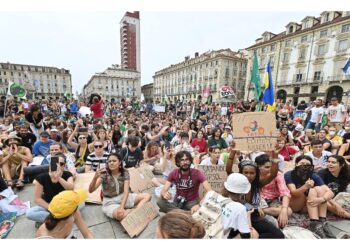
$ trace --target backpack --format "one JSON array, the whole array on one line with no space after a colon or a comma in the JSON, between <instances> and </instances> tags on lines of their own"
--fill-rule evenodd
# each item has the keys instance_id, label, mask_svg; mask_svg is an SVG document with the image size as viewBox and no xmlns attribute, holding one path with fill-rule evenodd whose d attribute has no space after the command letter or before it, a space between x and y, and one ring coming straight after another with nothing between
<instances>
[{"instance_id":1,"label":"backpack","mask_svg":"<svg viewBox=\"0 0 350 250\"><path fill-rule=\"evenodd\" d=\"M301 227L295 226L289 226L283 229L283 234L284 234L286 239L320 239L320 237L309 230Z\"/></svg>"},{"instance_id":2,"label":"backpack","mask_svg":"<svg viewBox=\"0 0 350 250\"><path fill-rule=\"evenodd\" d=\"M202 222L205 228L206 232L204 239L222 239L224 236L222 221L222 216L221 211L223 207L233 201L228 198L220 202L217 201L219 194L214 192L213 196L204 203L202 205L199 210L192 215L195 220Z\"/></svg>"}]
</instances>

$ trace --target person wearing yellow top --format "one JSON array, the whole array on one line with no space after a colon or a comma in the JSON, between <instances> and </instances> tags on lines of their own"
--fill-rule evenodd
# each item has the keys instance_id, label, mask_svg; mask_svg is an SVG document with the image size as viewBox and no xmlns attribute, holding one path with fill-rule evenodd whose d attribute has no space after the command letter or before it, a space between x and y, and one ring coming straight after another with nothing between
<instances>
[{"instance_id":1,"label":"person wearing yellow top","mask_svg":"<svg viewBox=\"0 0 350 250\"><path fill-rule=\"evenodd\" d=\"M329 128L328 135L327 134L326 138L331 141L332 146L331 151L335 155L342 144L343 142L343 138L341 136L337 135L337 131L336 127L333 126Z\"/></svg>"}]
</instances>

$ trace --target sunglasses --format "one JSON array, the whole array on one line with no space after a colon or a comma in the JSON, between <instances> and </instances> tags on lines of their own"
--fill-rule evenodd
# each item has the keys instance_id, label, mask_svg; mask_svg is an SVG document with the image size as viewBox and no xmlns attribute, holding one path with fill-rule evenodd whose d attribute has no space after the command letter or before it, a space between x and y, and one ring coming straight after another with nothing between
<instances>
[{"instance_id":1,"label":"sunglasses","mask_svg":"<svg viewBox=\"0 0 350 250\"><path fill-rule=\"evenodd\" d=\"M103 145L94 145L94 148L103 148Z\"/></svg>"},{"instance_id":2,"label":"sunglasses","mask_svg":"<svg viewBox=\"0 0 350 250\"><path fill-rule=\"evenodd\" d=\"M80 137L77 139L81 139L82 140L87 138L85 137Z\"/></svg>"}]
</instances>

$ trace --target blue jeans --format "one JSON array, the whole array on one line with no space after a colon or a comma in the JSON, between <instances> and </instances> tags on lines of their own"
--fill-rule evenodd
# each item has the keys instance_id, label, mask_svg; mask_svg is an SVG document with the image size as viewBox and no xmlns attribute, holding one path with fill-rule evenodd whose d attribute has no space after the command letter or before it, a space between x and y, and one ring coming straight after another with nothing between
<instances>
[{"instance_id":1,"label":"blue jeans","mask_svg":"<svg viewBox=\"0 0 350 250\"><path fill-rule=\"evenodd\" d=\"M316 131L316 132L320 132L319 131L321 128L321 123L318 124L315 130L316 123L314 122L309 121L307 124L306 129L312 129Z\"/></svg>"},{"instance_id":2,"label":"blue jeans","mask_svg":"<svg viewBox=\"0 0 350 250\"><path fill-rule=\"evenodd\" d=\"M46 209L40 206L36 206L32 207L26 211L26 217L30 220L31 220L38 222L43 223L49 214L49 211ZM78 208L80 211L85 207L85 203L81 203Z\"/></svg>"}]
</instances>

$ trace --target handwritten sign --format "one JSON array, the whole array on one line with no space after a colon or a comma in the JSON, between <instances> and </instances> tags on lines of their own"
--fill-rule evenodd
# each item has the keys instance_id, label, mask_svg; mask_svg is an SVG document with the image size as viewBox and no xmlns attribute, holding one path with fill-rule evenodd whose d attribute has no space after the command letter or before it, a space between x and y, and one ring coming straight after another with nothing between
<instances>
[{"instance_id":1,"label":"handwritten sign","mask_svg":"<svg viewBox=\"0 0 350 250\"><path fill-rule=\"evenodd\" d=\"M232 128L236 145L236 150L249 151L268 151L273 150L277 140L276 123L275 114L270 112L245 112L247 113L234 114L232 120Z\"/></svg>"},{"instance_id":2,"label":"handwritten sign","mask_svg":"<svg viewBox=\"0 0 350 250\"><path fill-rule=\"evenodd\" d=\"M132 168L128 169L130 177L130 187L133 193L140 193L147 189L152 188L153 186L152 180L154 176L151 170L152 166L148 164L141 164L141 166L137 168Z\"/></svg>"},{"instance_id":3,"label":"handwritten sign","mask_svg":"<svg viewBox=\"0 0 350 250\"><path fill-rule=\"evenodd\" d=\"M221 193L223 187L223 183L227 180L227 176L226 169L225 165L213 165L209 166L205 165L199 165L198 168L203 171L206 177L208 182L213 190L219 193ZM199 193L200 194L200 198L204 197L205 192L201 185Z\"/></svg>"},{"instance_id":4,"label":"handwritten sign","mask_svg":"<svg viewBox=\"0 0 350 250\"><path fill-rule=\"evenodd\" d=\"M151 202L148 202L136 209L126 216L121 222L122 225L127 232L128 234L131 238L136 236L140 234L148 225L152 220L158 216L158 214L157 210Z\"/></svg>"},{"instance_id":5,"label":"handwritten sign","mask_svg":"<svg viewBox=\"0 0 350 250\"><path fill-rule=\"evenodd\" d=\"M232 87L228 86L224 86L220 88L220 97L225 97L232 96L234 95L234 91L233 91Z\"/></svg>"},{"instance_id":6,"label":"handwritten sign","mask_svg":"<svg viewBox=\"0 0 350 250\"><path fill-rule=\"evenodd\" d=\"M76 175L76 178L74 182L74 188L77 189L82 189L86 190L87 194L87 197L86 202L89 203L102 204L100 195L101 191L101 184L93 193L89 193L89 186L95 174L95 172L90 172L88 173L83 173Z\"/></svg>"}]
</instances>

